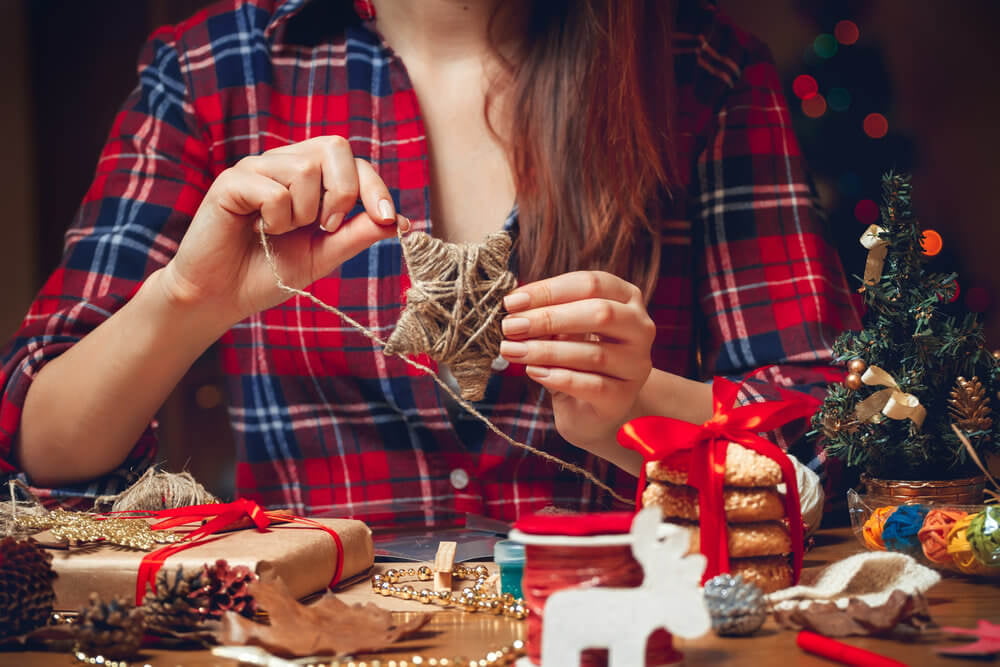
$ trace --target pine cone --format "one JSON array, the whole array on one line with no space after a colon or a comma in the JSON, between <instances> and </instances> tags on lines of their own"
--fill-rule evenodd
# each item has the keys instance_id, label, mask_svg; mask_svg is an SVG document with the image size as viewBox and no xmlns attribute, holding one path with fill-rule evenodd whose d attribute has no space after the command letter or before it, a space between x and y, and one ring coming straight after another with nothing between
<instances>
[{"instance_id":1,"label":"pine cone","mask_svg":"<svg viewBox=\"0 0 1000 667\"><path fill-rule=\"evenodd\" d=\"M156 580L156 590L146 597L143 604L147 617L147 625L151 631L162 633L188 632L194 630L204 618L204 610L208 609L210 602L208 596L203 590L207 582L204 572L199 571L186 575L181 564L172 572L164 568L159 571Z\"/></svg>"},{"instance_id":2,"label":"pine cone","mask_svg":"<svg viewBox=\"0 0 1000 667\"><path fill-rule=\"evenodd\" d=\"M256 575L245 565L230 566L225 560L221 559L215 562L214 566L204 565L204 578L206 582L201 590L210 602L204 614L206 618L219 619L227 611L233 611L247 618L253 618L256 612L256 603L249 591L249 585L256 579Z\"/></svg>"},{"instance_id":3,"label":"pine cone","mask_svg":"<svg viewBox=\"0 0 1000 667\"><path fill-rule=\"evenodd\" d=\"M719 636L749 635L759 629L766 619L768 612L761 589L754 584L745 582L741 575L720 574L706 582L703 591L712 622L712 627Z\"/></svg>"},{"instance_id":4,"label":"pine cone","mask_svg":"<svg viewBox=\"0 0 1000 667\"><path fill-rule=\"evenodd\" d=\"M77 651L81 651L91 657L102 656L106 659L115 660L125 660L134 656L138 651L142 643L145 626L143 609L136 607L125 599L116 597L107 602L103 601L97 593L91 593L89 605L81 610L73 625L73 632Z\"/></svg>"},{"instance_id":5,"label":"pine cone","mask_svg":"<svg viewBox=\"0 0 1000 667\"><path fill-rule=\"evenodd\" d=\"M0 543L0 637L21 635L47 624L51 615L55 598L52 583L57 575L51 567L52 556L31 539L22 540L6 537Z\"/></svg>"},{"instance_id":6,"label":"pine cone","mask_svg":"<svg viewBox=\"0 0 1000 667\"><path fill-rule=\"evenodd\" d=\"M949 407L949 412L953 418L956 426L965 431L986 431L992 427L990 400L987 396L984 388L978 377L973 377L970 381L961 376L956 379L956 387L950 392Z\"/></svg>"}]
</instances>

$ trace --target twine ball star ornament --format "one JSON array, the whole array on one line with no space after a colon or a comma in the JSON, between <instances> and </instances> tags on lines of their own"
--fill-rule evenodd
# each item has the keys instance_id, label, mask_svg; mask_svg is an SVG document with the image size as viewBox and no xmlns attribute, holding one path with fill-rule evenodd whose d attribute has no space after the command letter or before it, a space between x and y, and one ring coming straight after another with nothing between
<instances>
[{"instance_id":1,"label":"twine ball star ornament","mask_svg":"<svg viewBox=\"0 0 1000 667\"><path fill-rule=\"evenodd\" d=\"M412 285L406 292L406 305L384 349L386 355L407 355L426 354L440 364L447 364L459 387L462 399L479 402L483 397L502 338L501 322L503 311L503 299L516 285L516 278L507 268L512 245L511 237L505 232L492 233L480 244L455 244L435 238L423 232L412 232L400 238Z\"/></svg>"}]
</instances>

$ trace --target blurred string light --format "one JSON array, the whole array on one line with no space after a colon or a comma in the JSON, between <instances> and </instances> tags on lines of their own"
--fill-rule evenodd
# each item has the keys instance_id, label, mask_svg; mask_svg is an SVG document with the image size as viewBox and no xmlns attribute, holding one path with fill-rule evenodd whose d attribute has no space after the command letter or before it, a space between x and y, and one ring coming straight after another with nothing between
<instances>
[{"instance_id":1,"label":"blurred string light","mask_svg":"<svg viewBox=\"0 0 1000 667\"><path fill-rule=\"evenodd\" d=\"M851 99L851 94L844 88L840 87L836 87L831 89L827 95L827 101L830 108L835 111L841 112L845 111L850 107Z\"/></svg>"},{"instance_id":2,"label":"blurred string light","mask_svg":"<svg viewBox=\"0 0 1000 667\"><path fill-rule=\"evenodd\" d=\"M819 118L827 111L827 101L822 95L817 94L802 100L801 105L804 115L811 118Z\"/></svg>"},{"instance_id":3,"label":"blurred string light","mask_svg":"<svg viewBox=\"0 0 1000 667\"><path fill-rule=\"evenodd\" d=\"M989 310L992 303L992 297L990 293L986 288L980 286L977 286L966 289L965 302L966 306L971 312L980 313L984 313Z\"/></svg>"},{"instance_id":4,"label":"blurred string light","mask_svg":"<svg viewBox=\"0 0 1000 667\"><path fill-rule=\"evenodd\" d=\"M800 74L793 81L792 87L795 95L802 100L808 99L818 94L818 84L815 78L807 74Z\"/></svg>"},{"instance_id":5,"label":"blurred string light","mask_svg":"<svg viewBox=\"0 0 1000 667\"><path fill-rule=\"evenodd\" d=\"M953 303L958 300L962 292L961 285L957 279L953 281L955 290L952 296L949 300L949 303Z\"/></svg>"},{"instance_id":6,"label":"blurred string light","mask_svg":"<svg viewBox=\"0 0 1000 667\"><path fill-rule=\"evenodd\" d=\"M923 235L921 241L921 245L923 254L932 257L938 255L943 248L943 240L940 234L935 230L931 229L923 230Z\"/></svg>"},{"instance_id":7,"label":"blurred string light","mask_svg":"<svg viewBox=\"0 0 1000 667\"><path fill-rule=\"evenodd\" d=\"M864 118L863 125L863 129L866 135L874 139L882 139L888 132L888 122L885 116L879 113L870 113Z\"/></svg>"},{"instance_id":8,"label":"blurred string light","mask_svg":"<svg viewBox=\"0 0 1000 667\"><path fill-rule=\"evenodd\" d=\"M836 53L838 49L838 41L834 36L828 33L822 33L816 37L813 43L813 49L820 58L827 59L832 58Z\"/></svg>"},{"instance_id":9,"label":"blurred string light","mask_svg":"<svg viewBox=\"0 0 1000 667\"><path fill-rule=\"evenodd\" d=\"M848 20L841 20L836 25L834 31L834 37L841 45L848 46L855 44L858 40L860 36L860 30L855 22Z\"/></svg>"},{"instance_id":10,"label":"blurred string light","mask_svg":"<svg viewBox=\"0 0 1000 667\"><path fill-rule=\"evenodd\" d=\"M838 189L845 195L849 197L854 197L859 194L861 185L858 175L851 170L840 175L837 180Z\"/></svg>"},{"instance_id":11,"label":"blurred string light","mask_svg":"<svg viewBox=\"0 0 1000 667\"><path fill-rule=\"evenodd\" d=\"M855 205L854 212L855 218L861 223L867 225L875 223L879 218L879 207L872 199L862 199Z\"/></svg>"}]
</instances>

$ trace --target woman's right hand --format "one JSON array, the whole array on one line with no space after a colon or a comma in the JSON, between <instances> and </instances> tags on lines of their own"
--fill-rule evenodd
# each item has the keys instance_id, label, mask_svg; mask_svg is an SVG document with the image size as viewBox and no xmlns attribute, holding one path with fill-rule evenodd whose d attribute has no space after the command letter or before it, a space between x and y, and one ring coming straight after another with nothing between
<instances>
[{"instance_id":1,"label":"woman's right hand","mask_svg":"<svg viewBox=\"0 0 1000 667\"><path fill-rule=\"evenodd\" d=\"M283 302L289 295L278 288L260 241L258 225L261 219L270 238L278 272L286 284L301 290L372 244L395 233L395 223L408 224L404 217L397 217L388 189L369 162L355 157L346 138L330 136L311 139L243 159L219 175L206 194L173 259L165 267L159 281L170 303L208 314L222 330L255 313ZM351 219L343 219L360 198L365 210Z\"/></svg>"}]
</instances>

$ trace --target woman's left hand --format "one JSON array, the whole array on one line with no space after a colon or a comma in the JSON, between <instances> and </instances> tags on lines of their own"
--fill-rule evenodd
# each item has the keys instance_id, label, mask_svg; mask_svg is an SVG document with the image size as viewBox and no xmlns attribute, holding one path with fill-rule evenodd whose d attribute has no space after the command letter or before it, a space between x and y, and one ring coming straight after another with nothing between
<instances>
[{"instance_id":1,"label":"woman's left hand","mask_svg":"<svg viewBox=\"0 0 1000 667\"><path fill-rule=\"evenodd\" d=\"M655 325L647 313L641 291L634 285L612 274L598 271L576 271L521 286L509 294L504 301L508 313L502 325L505 338L500 347L501 356L512 362L525 364L527 375L552 392L556 428L567 441L588 450L615 442L616 431L631 417L641 389L651 372L651 347L655 334Z\"/></svg>"}]
</instances>

